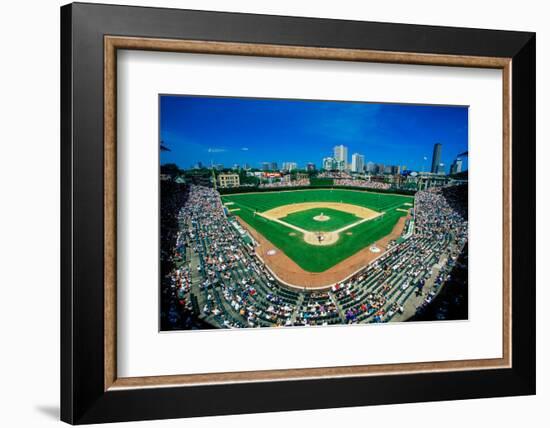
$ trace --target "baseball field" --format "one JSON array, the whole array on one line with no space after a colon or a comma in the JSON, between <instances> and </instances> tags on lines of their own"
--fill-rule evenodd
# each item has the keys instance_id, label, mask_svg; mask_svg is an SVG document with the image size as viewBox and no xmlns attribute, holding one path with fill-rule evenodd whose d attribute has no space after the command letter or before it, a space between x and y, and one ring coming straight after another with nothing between
<instances>
[{"instance_id":1,"label":"baseball field","mask_svg":"<svg viewBox=\"0 0 550 428\"><path fill-rule=\"evenodd\" d=\"M222 196L222 201L232 215L238 216L250 228L260 234L304 270L316 273L323 272L352 256L377 241L390 234L401 217L406 216L414 201L413 197L401 195L338 189L314 189L310 190L282 191L239 194Z\"/></svg>"}]
</instances>

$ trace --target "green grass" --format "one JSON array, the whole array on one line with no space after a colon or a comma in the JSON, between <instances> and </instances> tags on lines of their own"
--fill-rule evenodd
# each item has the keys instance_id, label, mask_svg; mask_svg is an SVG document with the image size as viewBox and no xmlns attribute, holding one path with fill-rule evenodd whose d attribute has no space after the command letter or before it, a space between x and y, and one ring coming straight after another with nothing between
<instances>
[{"instance_id":1,"label":"green grass","mask_svg":"<svg viewBox=\"0 0 550 428\"><path fill-rule=\"evenodd\" d=\"M338 230L343 227L361 220L361 218L356 215L333 209L327 208L314 208L290 214L279 219L283 221L309 231L324 231L322 232ZM318 221L314 219L314 217L322 214L331 218L326 221Z\"/></svg>"},{"instance_id":2,"label":"green grass","mask_svg":"<svg viewBox=\"0 0 550 428\"><path fill-rule=\"evenodd\" d=\"M395 209L400 208L409 209L404 203L413 203L413 197L399 195L335 189L320 189L314 190L238 194L223 196L221 201L235 203L230 208L241 208L233 213L241 218L247 223L254 228L305 270L311 272L322 272L349 257L367 246L389 234L398 220L407 213ZM305 243L301 234L290 235L295 230L255 214L256 211L261 212L283 205L303 202L340 202L353 204L369 208L379 212L385 212L384 215L351 228L352 235L341 234L339 239L334 245L326 246L315 246Z\"/></svg>"}]
</instances>

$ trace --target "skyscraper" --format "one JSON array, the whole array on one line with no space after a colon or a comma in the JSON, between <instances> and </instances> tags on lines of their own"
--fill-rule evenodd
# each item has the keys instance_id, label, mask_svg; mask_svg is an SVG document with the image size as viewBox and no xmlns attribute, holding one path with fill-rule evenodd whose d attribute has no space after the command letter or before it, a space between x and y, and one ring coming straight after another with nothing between
<instances>
[{"instance_id":1,"label":"skyscraper","mask_svg":"<svg viewBox=\"0 0 550 428\"><path fill-rule=\"evenodd\" d=\"M338 162L339 168L340 169L342 170L347 169L348 161L347 162L348 156L348 148L343 145L339 145L334 147L333 152L334 150L334 159Z\"/></svg>"},{"instance_id":2,"label":"skyscraper","mask_svg":"<svg viewBox=\"0 0 550 428\"><path fill-rule=\"evenodd\" d=\"M393 175L397 175L401 173L401 167L398 165L392 165L391 168L391 172Z\"/></svg>"},{"instance_id":3,"label":"skyscraper","mask_svg":"<svg viewBox=\"0 0 550 428\"><path fill-rule=\"evenodd\" d=\"M351 169L352 172L356 172L361 173L364 171L365 163L364 161L365 159L363 155L356 153L355 152L352 156Z\"/></svg>"},{"instance_id":4,"label":"skyscraper","mask_svg":"<svg viewBox=\"0 0 550 428\"><path fill-rule=\"evenodd\" d=\"M297 167L297 163L295 162L283 162L282 169L285 171L291 172L291 171L299 169Z\"/></svg>"},{"instance_id":5,"label":"skyscraper","mask_svg":"<svg viewBox=\"0 0 550 428\"><path fill-rule=\"evenodd\" d=\"M271 170L276 171L278 170L278 166L277 162L271 162L270 167Z\"/></svg>"},{"instance_id":6,"label":"skyscraper","mask_svg":"<svg viewBox=\"0 0 550 428\"><path fill-rule=\"evenodd\" d=\"M324 169L328 171L331 171L336 169L336 165L337 163L334 158L330 157L325 157L327 158L323 158L323 162L322 164Z\"/></svg>"},{"instance_id":7,"label":"skyscraper","mask_svg":"<svg viewBox=\"0 0 550 428\"><path fill-rule=\"evenodd\" d=\"M344 160L339 160L341 161L335 161L336 165L336 169L339 171L346 171L348 170L348 166Z\"/></svg>"},{"instance_id":8,"label":"skyscraper","mask_svg":"<svg viewBox=\"0 0 550 428\"><path fill-rule=\"evenodd\" d=\"M462 159L460 158L456 158L454 162L451 164L450 173L451 174L456 174L461 172L462 170Z\"/></svg>"},{"instance_id":9,"label":"skyscraper","mask_svg":"<svg viewBox=\"0 0 550 428\"><path fill-rule=\"evenodd\" d=\"M434 173L438 173L439 166L441 162L441 156L442 146L440 143L436 143L434 146L432 159L431 172Z\"/></svg>"},{"instance_id":10,"label":"skyscraper","mask_svg":"<svg viewBox=\"0 0 550 428\"><path fill-rule=\"evenodd\" d=\"M314 163L310 162L311 163L307 163L307 168L306 166L307 171L315 171L316 169L316 167Z\"/></svg>"},{"instance_id":11,"label":"skyscraper","mask_svg":"<svg viewBox=\"0 0 550 428\"><path fill-rule=\"evenodd\" d=\"M375 164L371 161L369 161L366 165L366 171L369 173L374 174L376 171L376 164Z\"/></svg>"}]
</instances>

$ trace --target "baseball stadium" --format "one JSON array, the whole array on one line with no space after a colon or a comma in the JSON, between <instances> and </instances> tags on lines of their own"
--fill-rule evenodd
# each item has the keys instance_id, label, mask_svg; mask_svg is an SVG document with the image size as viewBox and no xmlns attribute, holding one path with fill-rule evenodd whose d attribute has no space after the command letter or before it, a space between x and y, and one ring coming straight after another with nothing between
<instances>
[{"instance_id":1,"label":"baseball stadium","mask_svg":"<svg viewBox=\"0 0 550 428\"><path fill-rule=\"evenodd\" d=\"M441 291L467 287L467 185L457 185L430 188L416 192L414 196L343 188L284 190L223 194L211 186L178 183L164 181L163 210L172 210L172 225L164 227L163 241L168 249L163 257L163 329L229 328L333 325L431 319L426 317L439 297L447 301L459 297Z\"/></svg>"},{"instance_id":2,"label":"baseball stadium","mask_svg":"<svg viewBox=\"0 0 550 428\"><path fill-rule=\"evenodd\" d=\"M288 100L163 95L160 99L160 227L159 318L161 331L279 327L284 328L468 319L468 112L466 107L359 103L351 102ZM426 165L429 151L432 155L431 165Z\"/></svg>"}]
</instances>

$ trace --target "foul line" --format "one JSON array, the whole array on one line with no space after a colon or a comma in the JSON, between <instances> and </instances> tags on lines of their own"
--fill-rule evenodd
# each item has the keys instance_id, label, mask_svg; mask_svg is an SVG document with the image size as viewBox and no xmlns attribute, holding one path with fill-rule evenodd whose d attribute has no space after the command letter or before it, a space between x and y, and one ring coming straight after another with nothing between
<instances>
[{"instance_id":1,"label":"foul line","mask_svg":"<svg viewBox=\"0 0 550 428\"><path fill-rule=\"evenodd\" d=\"M299 227L283 221L279 219L267 216L262 213L256 213L256 214L270 221L273 221L295 230L300 232L304 234L309 233L313 233L316 231L310 231L303 229ZM365 222L373 220L385 214L385 212L379 212L376 216L369 218L362 219L354 223L348 225L336 230L332 231L325 231L325 233L334 233L338 234L361 224Z\"/></svg>"}]
</instances>

